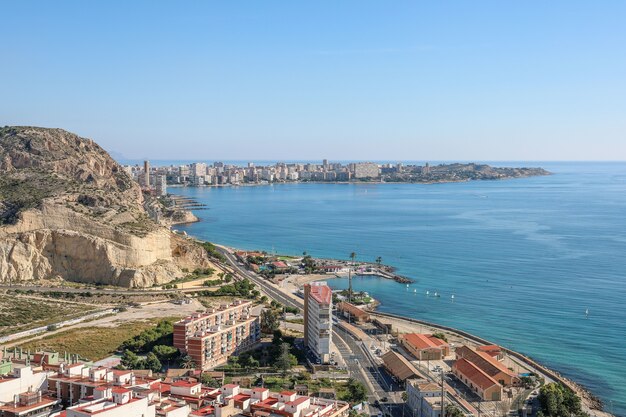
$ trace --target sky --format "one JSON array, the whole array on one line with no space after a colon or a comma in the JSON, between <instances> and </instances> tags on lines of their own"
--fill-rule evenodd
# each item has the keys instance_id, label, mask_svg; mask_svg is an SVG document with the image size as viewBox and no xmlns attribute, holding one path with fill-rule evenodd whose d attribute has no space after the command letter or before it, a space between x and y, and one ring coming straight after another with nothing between
<instances>
[{"instance_id":1,"label":"sky","mask_svg":"<svg viewBox=\"0 0 626 417\"><path fill-rule=\"evenodd\" d=\"M183 1L0 1L0 125L32 125L62 128L92 139L114 154L128 158L230 160L489 160L626 160L626 1L448 1L442 2L392 1Z\"/></svg>"}]
</instances>

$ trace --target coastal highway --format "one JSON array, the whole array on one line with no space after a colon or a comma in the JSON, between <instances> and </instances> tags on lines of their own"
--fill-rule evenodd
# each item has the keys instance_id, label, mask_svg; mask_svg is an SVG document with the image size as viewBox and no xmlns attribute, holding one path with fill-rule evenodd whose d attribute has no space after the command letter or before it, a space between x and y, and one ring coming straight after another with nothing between
<instances>
[{"instance_id":1,"label":"coastal highway","mask_svg":"<svg viewBox=\"0 0 626 417\"><path fill-rule=\"evenodd\" d=\"M337 326L333 326L333 341L340 353L352 377L362 382L369 388L370 394L367 399L371 402L378 401L391 395L387 392L393 388L393 381L387 373L380 370L380 366L375 362L369 353L365 351L366 347L360 342L356 340L346 331ZM241 266L231 251L224 247L216 245L217 250L223 255L233 269L242 276L247 278L260 287L261 291L271 298L287 306L303 309L303 301L294 297L289 296L252 272ZM385 414L399 417L402 413L402 407L398 407L393 404L380 403Z\"/></svg>"}]
</instances>

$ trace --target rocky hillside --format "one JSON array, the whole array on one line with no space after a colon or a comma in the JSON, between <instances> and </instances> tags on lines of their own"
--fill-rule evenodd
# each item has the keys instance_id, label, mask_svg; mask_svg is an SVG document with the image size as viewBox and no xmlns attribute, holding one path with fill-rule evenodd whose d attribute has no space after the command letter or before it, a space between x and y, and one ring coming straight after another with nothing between
<instances>
[{"instance_id":1,"label":"rocky hillside","mask_svg":"<svg viewBox=\"0 0 626 417\"><path fill-rule=\"evenodd\" d=\"M31 127L0 127L0 281L11 282L61 277L70 281L111 284L130 287L141 287L169 281L183 275L181 268L191 269L206 266L209 259L202 248L172 233L165 227L151 220L144 207L144 198L139 187L104 150L93 141L62 130Z\"/></svg>"}]
</instances>

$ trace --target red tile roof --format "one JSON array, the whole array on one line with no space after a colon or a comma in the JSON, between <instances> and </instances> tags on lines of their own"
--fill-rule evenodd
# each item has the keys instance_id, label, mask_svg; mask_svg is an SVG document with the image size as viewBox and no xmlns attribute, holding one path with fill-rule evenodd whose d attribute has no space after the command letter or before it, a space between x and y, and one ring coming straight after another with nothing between
<instances>
[{"instance_id":1,"label":"red tile roof","mask_svg":"<svg viewBox=\"0 0 626 417\"><path fill-rule=\"evenodd\" d=\"M453 368L456 369L475 385L479 386L483 390L500 384L474 364L464 358L460 358L453 364Z\"/></svg>"},{"instance_id":2,"label":"red tile roof","mask_svg":"<svg viewBox=\"0 0 626 417\"><path fill-rule=\"evenodd\" d=\"M496 359L489 354L484 352L476 351L466 346L461 346L455 351L457 358L465 358L476 365L490 376L495 376L500 373L503 373L512 377L515 377L514 373Z\"/></svg>"},{"instance_id":3,"label":"red tile roof","mask_svg":"<svg viewBox=\"0 0 626 417\"><path fill-rule=\"evenodd\" d=\"M310 400L310 398L305 396L297 398L293 401L288 402L287 404L292 406L296 406Z\"/></svg>"},{"instance_id":4,"label":"red tile roof","mask_svg":"<svg viewBox=\"0 0 626 417\"><path fill-rule=\"evenodd\" d=\"M122 387L112 388L112 393L121 394L131 392L127 389Z\"/></svg>"},{"instance_id":5,"label":"red tile roof","mask_svg":"<svg viewBox=\"0 0 626 417\"><path fill-rule=\"evenodd\" d=\"M443 345L447 345L443 340L439 339L427 334L410 333L408 334L404 334L402 337L406 342L418 350L437 348Z\"/></svg>"},{"instance_id":6,"label":"red tile roof","mask_svg":"<svg viewBox=\"0 0 626 417\"><path fill-rule=\"evenodd\" d=\"M326 285L310 285L310 294L318 303L323 304L331 304L332 300L332 290Z\"/></svg>"},{"instance_id":7,"label":"red tile roof","mask_svg":"<svg viewBox=\"0 0 626 417\"><path fill-rule=\"evenodd\" d=\"M183 380L179 380L171 384L171 386L178 387L192 387L196 386L200 384L200 382L192 382Z\"/></svg>"},{"instance_id":8,"label":"red tile roof","mask_svg":"<svg viewBox=\"0 0 626 417\"><path fill-rule=\"evenodd\" d=\"M290 391L281 391L280 394L286 396L291 396L296 394L296 392Z\"/></svg>"}]
</instances>

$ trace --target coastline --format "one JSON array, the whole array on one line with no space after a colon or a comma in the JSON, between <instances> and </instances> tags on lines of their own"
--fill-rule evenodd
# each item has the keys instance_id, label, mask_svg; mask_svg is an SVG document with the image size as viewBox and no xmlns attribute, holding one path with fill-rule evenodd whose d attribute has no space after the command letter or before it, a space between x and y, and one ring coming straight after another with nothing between
<instances>
[{"instance_id":1,"label":"coastline","mask_svg":"<svg viewBox=\"0 0 626 417\"><path fill-rule=\"evenodd\" d=\"M584 411L595 417L610 417L614 415L604 410L604 404L600 398L583 385L564 376L559 372L544 365L526 354L501 346L508 355L518 360L528 368L538 370L542 374L560 383L575 393L580 398ZM459 338L475 344L489 345L494 343L486 339L463 330L410 317L406 317L394 314L378 312L377 307L382 303L373 296L374 302L366 309L372 315L401 322L406 326L417 325L445 331ZM347 277L339 274L317 274L303 275L294 274L286 276L279 284L272 283L282 292L290 297L294 297L298 287L307 283ZM221 246L235 253L237 249L221 245ZM376 275L381 279L390 279L380 275ZM291 282L289 278L294 278L296 282Z\"/></svg>"}]
</instances>

